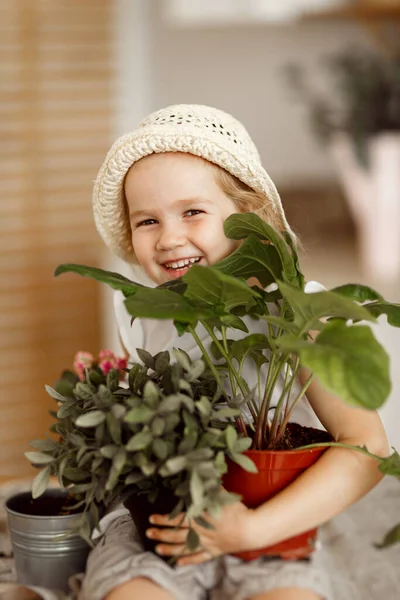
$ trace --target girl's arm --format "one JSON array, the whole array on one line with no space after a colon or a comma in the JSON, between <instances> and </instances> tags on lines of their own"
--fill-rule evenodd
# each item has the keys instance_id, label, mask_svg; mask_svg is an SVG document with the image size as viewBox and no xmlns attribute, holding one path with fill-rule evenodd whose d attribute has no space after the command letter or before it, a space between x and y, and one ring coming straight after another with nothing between
<instances>
[{"instance_id":1,"label":"girl's arm","mask_svg":"<svg viewBox=\"0 0 400 600\"><path fill-rule=\"evenodd\" d=\"M378 469L377 461L353 450L334 447L327 450L318 461L279 494L256 509L249 516L249 534L256 541L255 548L273 544L295 535L316 527L334 517L363 496L379 482L383 476ZM336 441L361 446L365 445L369 451L379 456L388 456L389 450L386 434L377 412L347 406L341 399L326 391L315 379L307 390L307 397L313 409L323 425ZM299 379L301 384L306 381L309 371L302 369Z\"/></svg>"}]
</instances>

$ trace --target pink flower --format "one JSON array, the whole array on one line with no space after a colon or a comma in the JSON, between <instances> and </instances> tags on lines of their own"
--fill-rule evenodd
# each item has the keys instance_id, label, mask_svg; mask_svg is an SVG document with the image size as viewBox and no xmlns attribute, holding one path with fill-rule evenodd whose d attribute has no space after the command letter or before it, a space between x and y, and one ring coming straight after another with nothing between
<instances>
[{"instance_id":1,"label":"pink flower","mask_svg":"<svg viewBox=\"0 0 400 600\"><path fill-rule=\"evenodd\" d=\"M117 368L117 360L114 354L111 350L103 350L99 352L98 359L98 366L102 371L105 376L112 368Z\"/></svg>"},{"instance_id":2,"label":"pink flower","mask_svg":"<svg viewBox=\"0 0 400 600\"><path fill-rule=\"evenodd\" d=\"M128 362L126 358L120 357L121 358L117 358L116 368L122 371L127 368L127 366Z\"/></svg>"},{"instance_id":3,"label":"pink flower","mask_svg":"<svg viewBox=\"0 0 400 600\"><path fill-rule=\"evenodd\" d=\"M81 381L85 381L85 369L89 369L93 366L94 362L94 356L90 352L80 351L75 356L73 364L73 368L76 373Z\"/></svg>"}]
</instances>

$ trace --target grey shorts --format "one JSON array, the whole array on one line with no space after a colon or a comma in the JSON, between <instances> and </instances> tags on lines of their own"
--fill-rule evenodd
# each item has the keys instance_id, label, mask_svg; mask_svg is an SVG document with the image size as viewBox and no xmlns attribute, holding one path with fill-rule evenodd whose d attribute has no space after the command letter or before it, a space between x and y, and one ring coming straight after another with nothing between
<instances>
[{"instance_id":1,"label":"grey shorts","mask_svg":"<svg viewBox=\"0 0 400 600\"><path fill-rule=\"evenodd\" d=\"M170 592L176 600L244 600L258 594L280 588L297 587L312 590L318 594L325 600L333 600L328 575L319 564L317 550L311 561L291 561L259 559L247 562L231 556L223 556L199 565L172 567L155 554L144 551L137 537L136 530L129 514L121 514L109 523L107 528L90 554L85 575L82 580L78 594L78 600L102 600L114 587L137 577L146 577Z\"/></svg>"}]
</instances>

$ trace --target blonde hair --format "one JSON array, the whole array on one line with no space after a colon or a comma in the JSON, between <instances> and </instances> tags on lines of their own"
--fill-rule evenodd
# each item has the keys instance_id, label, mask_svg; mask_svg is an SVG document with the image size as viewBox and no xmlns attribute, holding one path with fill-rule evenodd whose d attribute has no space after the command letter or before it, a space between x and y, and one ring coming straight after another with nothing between
<instances>
[{"instance_id":1,"label":"blonde hair","mask_svg":"<svg viewBox=\"0 0 400 600\"><path fill-rule=\"evenodd\" d=\"M228 195L238 208L240 212L253 212L270 225L281 235L286 231L293 237L293 232L288 231L285 221L280 213L277 214L273 209L272 204L265 193L256 191L251 188L229 172L215 164L209 163L214 172L218 185L226 195Z\"/></svg>"}]
</instances>

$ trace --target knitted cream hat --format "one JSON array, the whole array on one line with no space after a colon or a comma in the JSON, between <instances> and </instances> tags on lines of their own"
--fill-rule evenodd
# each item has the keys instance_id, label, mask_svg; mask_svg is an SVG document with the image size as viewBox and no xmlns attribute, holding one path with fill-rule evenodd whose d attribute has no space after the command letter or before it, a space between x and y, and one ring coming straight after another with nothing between
<instances>
[{"instance_id":1,"label":"knitted cream hat","mask_svg":"<svg viewBox=\"0 0 400 600\"><path fill-rule=\"evenodd\" d=\"M174 152L183 152L193 154L218 165L258 192L264 192L271 203L271 207L284 221L288 232L292 232L286 220L279 195L274 184L262 166L259 154L244 126L230 115L218 109L199 105L174 105L156 111L143 120L135 130L118 138L109 151L95 181L93 193L93 207L96 226L102 238L111 251L128 262L134 261L134 253L131 241L131 231L124 198L124 179L131 166L140 159L153 153Z\"/></svg>"}]
</instances>

